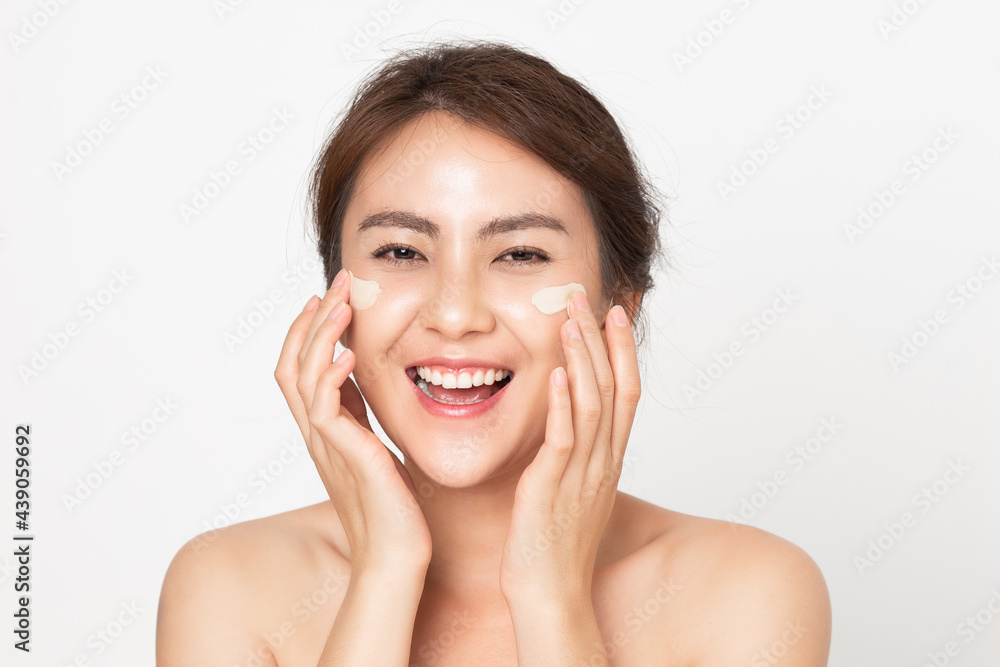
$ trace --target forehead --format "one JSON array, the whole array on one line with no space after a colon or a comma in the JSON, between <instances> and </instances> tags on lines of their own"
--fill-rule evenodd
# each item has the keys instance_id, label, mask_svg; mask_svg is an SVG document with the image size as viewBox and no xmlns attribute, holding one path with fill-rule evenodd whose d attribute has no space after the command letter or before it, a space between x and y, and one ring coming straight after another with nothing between
<instances>
[{"instance_id":1,"label":"forehead","mask_svg":"<svg viewBox=\"0 0 1000 667\"><path fill-rule=\"evenodd\" d=\"M385 211L404 211L433 222L441 233L453 230L483 239L480 227L498 218L531 218L544 221L538 227L560 233L553 221L560 223L569 237L593 239L593 222L578 187L535 155L495 134L472 126L448 114L434 111L409 123L383 146L373 152L364 164L345 215L345 236L353 236L360 224L374 214Z\"/></svg>"}]
</instances>

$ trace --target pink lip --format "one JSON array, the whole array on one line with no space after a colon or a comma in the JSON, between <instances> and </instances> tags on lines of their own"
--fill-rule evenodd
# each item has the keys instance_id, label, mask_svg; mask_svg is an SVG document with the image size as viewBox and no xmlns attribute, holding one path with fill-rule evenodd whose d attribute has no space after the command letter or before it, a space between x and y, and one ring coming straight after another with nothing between
<instances>
[{"instance_id":1,"label":"pink lip","mask_svg":"<svg viewBox=\"0 0 1000 667\"><path fill-rule=\"evenodd\" d=\"M438 416L449 417L474 418L482 415L497 405L500 400L513 380L513 375L511 381L500 390L489 398L476 404L466 405L449 405L437 402L429 397L411 381L407 380L416 396L419 403L429 412ZM431 364L422 361L416 365L431 365L438 362L432 360ZM472 360L480 364L479 360ZM462 360L466 362L470 360Z\"/></svg>"},{"instance_id":2,"label":"pink lip","mask_svg":"<svg viewBox=\"0 0 1000 667\"><path fill-rule=\"evenodd\" d=\"M466 368L473 369L481 368L482 369L495 369L514 370L501 362L476 358L456 358L434 357L420 360L413 362L410 367L421 366L441 366L453 371L458 372Z\"/></svg>"}]
</instances>

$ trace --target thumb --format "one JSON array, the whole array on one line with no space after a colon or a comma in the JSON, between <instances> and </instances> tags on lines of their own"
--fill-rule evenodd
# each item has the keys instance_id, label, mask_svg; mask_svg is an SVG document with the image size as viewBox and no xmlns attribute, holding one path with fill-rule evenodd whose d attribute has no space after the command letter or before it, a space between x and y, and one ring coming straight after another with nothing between
<instances>
[{"instance_id":1,"label":"thumb","mask_svg":"<svg viewBox=\"0 0 1000 667\"><path fill-rule=\"evenodd\" d=\"M342 407L348 410L358 423L369 431L373 431L368 418L366 405L360 391L349 375L345 380L340 390Z\"/></svg>"}]
</instances>

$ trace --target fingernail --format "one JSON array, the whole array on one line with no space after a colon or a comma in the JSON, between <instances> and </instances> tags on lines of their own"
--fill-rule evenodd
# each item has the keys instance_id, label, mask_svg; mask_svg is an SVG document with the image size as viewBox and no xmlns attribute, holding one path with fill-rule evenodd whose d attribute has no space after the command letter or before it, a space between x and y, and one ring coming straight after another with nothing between
<instances>
[{"instance_id":1,"label":"fingernail","mask_svg":"<svg viewBox=\"0 0 1000 667\"><path fill-rule=\"evenodd\" d=\"M339 301L332 309L328 316L328 319L334 319L340 315L346 309L346 305L343 301Z\"/></svg>"},{"instance_id":2,"label":"fingernail","mask_svg":"<svg viewBox=\"0 0 1000 667\"><path fill-rule=\"evenodd\" d=\"M565 369L563 367L559 367L555 369L554 377L554 381L557 387L567 387L567 377Z\"/></svg>"},{"instance_id":3,"label":"fingernail","mask_svg":"<svg viewBox=\"0 0 1000 667\"><path fill-rule=\"evenodd\" d=\"M573 295L574 304L577 309L581 311L588 312L591 310L588 303L587 299L584 293L578 292Z\"/></svg>"},{"instance_id":4,"label":"fingernail","mask_svg":"<svg viewBox=\"0 0 1000 667\"><path fill-rule=\"evenodd\" d=\"M344 365L347 361L352 351L348 348L344 348L343 352L340 354L334 362L334 364L339 365Z\"/></svg>"},{"instance_id":5,"label":"fingernail","mask_svg":"<svg viewBox=\"0 0 1000 667\"><path fill-rule=\"evenodd\" d=\"M624 327L628 326L628 319L622 306L616 305L611 310L612 320L614 324L620 327Z\"/></svg>"},{"instance_id":6,"label":"fingernail","mask_svg":"<svg viewBox=\"0 0 1000 667\"><path fill-rule=\"evenodd\" d=\"M303 313L304 312L315 310L320 300L316 295L313 295L306 303L303 309Z\"/></svg>"},{"instance_id":7,"label":"fingernail","mask_svg":"<svg viewBox=\"0 0 1000 667\"><path fill-rule=\"evenodd\" d=\"M337 274L333 283L332 287L338 287L344 282L346 275L346 269L342 268Z\"/></svg>"},{"instance_id":8,"label":"fingernail","mask_svg":"<svg viewBox=\"0 0 1000 667\"><path fill-rule=\"evenodd\" d=\"M567 327L568 333L571 338L582 339L582 334L579 326L575 320L569 319Z\"/></svg>"}]
</instances>

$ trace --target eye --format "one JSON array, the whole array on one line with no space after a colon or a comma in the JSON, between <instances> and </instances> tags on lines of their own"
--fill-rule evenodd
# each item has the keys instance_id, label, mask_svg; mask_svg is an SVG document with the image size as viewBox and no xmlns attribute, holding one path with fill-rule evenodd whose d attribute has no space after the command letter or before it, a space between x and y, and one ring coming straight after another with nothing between
<instances>
[{"instance_id":1,"label":"eye","mask_svg":"<svg viewBox=\"0 0 1000 667\"><path fill-rule=\"evenodd\" d=\"M372 253L372 257L379 258L391 253L402 253L404 257L400 258L392 254L384 260L394 266L400 266L406 264L411 263L413 256L417 254L411 247L398 244L383 244Z\"/></svg>"},{"instance_id":2,"label":"eye","mask_svg":"<svg viewBox=\"0 0 1000 667\"><path fill-rule=\"evenodd\" d=\"M537 261L515 261L514 264L535 264L547 262L549 261L549 257L543 252L534 248L522 247L509 250L503 256L521 257L522 258L527 255L534 256Z\"/></svg>"},{"instance_id":3,"label":"eye","mask_svg":"<svg viewBox=\"0 0 1000 667\"><path fill-rule=\"evenodd\" d=\"M379 246L372 254L372 258L382 258L392 266L402 266L408 264L412 264L414 259L420 255L412 247L400 244L388 243ZM512 257L515 261L505 262L506 264L519 266L524 265L530 266L548 262L550 259L548 255L539 249L527 247L517 247L509 250L499 257ZM534 259L526 259L527 256Z\"/></svg>"}]
</instances>

